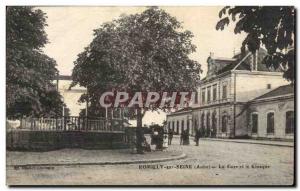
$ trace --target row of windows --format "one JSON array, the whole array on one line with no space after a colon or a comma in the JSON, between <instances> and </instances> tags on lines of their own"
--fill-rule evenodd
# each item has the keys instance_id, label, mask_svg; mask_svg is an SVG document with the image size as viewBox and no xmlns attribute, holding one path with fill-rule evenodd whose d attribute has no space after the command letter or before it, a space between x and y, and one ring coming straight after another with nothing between
<instances>
[{"instance_id":1,"label":"row of windows","mask_svg":"<svg viewBox=\"0 0 300 191\"><path fill-rule=\"evenodd\" d=\"M214 113L213 111L212 116L210 116L210 113L207 113L206 116L206 124L205 121L205 116L204 112L201 116L201 126L199 127L209 129L213 128L212 129L216 130L217 126L217 119L215 111ZM227 115L223 115L222 117L221 126L221 131L223 132L227 132L228 115L227 117ZM212 119L212 120L209 119L213 118Z\"/></svg>"},{"instance_id":2,"label":"row of windows","mask_svg":"<svg viewBox=\"0 0 300 191\"><path fill-rule=\"evenodd\" d=\"M204 113L201 115L200 124L199 128L206 129L211 129L215 131L216 131L217 127L217 117L216 112L211 113L213 114L208 113L207 112L206 117ZM221 131L225 133L226 132L227 132L228 117L227 115L223 115L221 119L222 119L221 124L222 122ZM179 121L176 122L176 127L175 125L175 121L171 121L173 122L168 122L168 129L172 129L175 133L178 133L179 131ZM183 130L185 124L183 119L181 122L181 130ZM194 122L194 127L198 127L198 122L196 119ZM189 121L187 121L187 129L189 129Z\"/></svg>"},{"instance_id":3,"label":"row of windows","mask_svg":"<svg viewBox=\"0 0 300 191\"><path fill-rule=\"evenodd\" d=\"M206 103L204 102L210 103L212 101L216 101L217 99L217 84L214 84L214 85L206 87L207 88L202 88L201 94L202 96L202 103ZM222 87L222 99L226 99L227 97L227 84L223 84ZM211 95L212 92L212 97Z\"/></svg>"},{"instance_id":4,"label":"row of windows","mask_svg":"<svg viewBox=\"0 0 300 191\"><path fill-rule=\"evenodd\" d=\"M179 125L180 123L177 119L176 126L175 128L175 121L172 121L172 123L170 122L168 122L168 127L169 131L171 128L173 132L178 133L179 133ZM184 129L185 125L185 120L182 120L181 123L181 133ZM187 122L187 126L188 132L190 127L189 119Z\"/></svg>"},{"instance_id":5,"label":"row of windows","mask_svg":"<svg viewBox=\"0 0 300 191\"><path fill-rule=\"evenodd\" d=\"M290 134L294 133L294 111L287 111L285 114L285 132L286 134ZM274 134L275 129L274 128L274 112L269 112L267 115L267 134ZM252 131L253 134L257 134L258 130L258 114L256 113L252 113L251 117Z\"/></svg>"}]
</instances>

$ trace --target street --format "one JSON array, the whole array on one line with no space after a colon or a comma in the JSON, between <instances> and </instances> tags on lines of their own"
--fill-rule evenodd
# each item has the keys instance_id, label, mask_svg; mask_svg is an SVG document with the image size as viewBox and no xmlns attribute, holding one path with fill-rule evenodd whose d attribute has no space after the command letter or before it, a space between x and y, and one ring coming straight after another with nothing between
<instances>
[{"instance_id":1,"label":"street","mask_svg":"<svg viewBox=\"0 0 300 191\"><path fill-rule=\"evenodd\" d=\"M283 147L267 145L216 141L200 140L199 147L195 146L193 140L189 146L180 146L178 138L174 138L173 143L168 149L179 151L183 151L188 157L184 159L157 163L118 165L97 165L40 167L36 166L28 169L15 169L12 167L7 168L7 181L10 185L25 184L38 185L40 184L49 185L113 185L111 184L132 185L289 185L293 184L294 168L294 147Z\"/></svg>"}]
</instances>

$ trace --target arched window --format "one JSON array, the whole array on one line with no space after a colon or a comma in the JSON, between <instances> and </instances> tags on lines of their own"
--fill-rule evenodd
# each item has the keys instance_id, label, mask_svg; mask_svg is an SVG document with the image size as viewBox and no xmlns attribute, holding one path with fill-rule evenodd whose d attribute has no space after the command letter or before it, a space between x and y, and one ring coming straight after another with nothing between
<instances>
[{"instance_id":1,"label":"arched window","mask_svg":"<svg viewBox=\"0 0 300 191\"><path fill-rule=\"evenodd\" d=\"M204 122L205 118L204 120L205 116L203 112L201 118L201 128L204 129Z\"/></svg>"},{"instance_id":2,"label":"arched window","mask_svg":"<svg viewBox=\"0 0 300 191\"><path fill-rule=\"evenodd\" d=\"M256 113L252 113L251 116L251 120L252 132L253 134L257 134L258 130L258 114Z\"/></svg>"},{"instance_id":3,"label":"arched window","mask_svg":"<svg viewBox=\"0 0 300 191\"><path fill-rule=\"evenodd\" d=\"M294 132L294 111L287 111L286 114L286 125L285 130L286 134L293 134Z\"/></svg>"},{"instance_id":4,"label":"arched window","mask_svg":"<svg viewBox=\"0 0 300 191\"><path fill-rule=\"evenodd\" d=\"M212 128L215 129L216 129L217 123L216 112L214 111L212 115Z\"/></svg>"},{"instance_id":5,"label":"arched window","mask_svg":"<svg viewBox=\"0 0 300 191\"><path fill-rule=\"evenodd\" d=\"M194 121L194 125L193 129L196 130L198 129L198 120L196 118Z\"/></svg>"},{"instance_id":6,"label":"arched window","mask_svg":"<svg viewBox=\"0 0 300 191\"><path fill-rule=\"evenodd\" d=\"M222 118L222 130L223 134L225 132L227 132L227 115L223 115Z\"/></svg>"},{"instance_id":7,"label":"arched window","mask_svg":"<svg viewBox=\"0 0 300 191\"><path fill-rule=\"evenodd\" d=\"M217 132L217 120L216 115L217 115L215 110L212 114L212 125L213 135L211 136L215 137Z\"/></svg>"},{"instance_id":8,"label":"arched window","mask_svg":"<svg viewBox=\"0 0 300 191\"><path fill-rule=\"evenodd\" d=\"M175 121L173 121L172 124L172 130L174 133L175 125Z\"/></svg>"},{"instance_id":9,"label":"arched window","mask_svg":"<svg viewBox=\"0 0 300 191\"><path fill-rule=\"evenodd\" d=\"M210 113L207 113L206 118L206 125L207 129L210 129Z\"/></svg>"},{"instance_id":10,"label":"arched window","mask_svg":"<svg viewBox=\"0 0 300 191\"><path fill-rule=\"evenodd\" d=\"M267 133L270 134L274 134L274 112L269 112L267 115Z\"/></svg>"}]
</instances>

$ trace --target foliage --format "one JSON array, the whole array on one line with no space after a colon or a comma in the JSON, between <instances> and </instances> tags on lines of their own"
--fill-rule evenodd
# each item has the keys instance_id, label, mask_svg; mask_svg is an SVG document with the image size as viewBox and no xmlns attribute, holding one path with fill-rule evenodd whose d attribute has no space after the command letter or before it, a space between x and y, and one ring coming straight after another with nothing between
<instances>
[{"instance_id":1,"label":"foliage","mask_svg":"<svg viewBox=\"0 0 300 191\"><path fill-rule=\"evenodd\" d=\"M111 22L105 23L99 28L94 31L94 39L84 51L78 55L72 75L73 81L72 87L78 84L87 88L88 94L82 96L81 101L87 100L91 103L97 103L102 93L109 90L118 91L125 91L133 95L136 92L158 92L189 91L195 90L196 86L200 79L199 75L201 70L199 64L195 61L190 59L188 55L195 51L196 47L192 44L191 40L193 36L190 31L183 30L180 22L164 11L160 9L152 7L139 14L135 14L121 17ZM140 107L130 113L136 113L137 125L137 151L141 154L142 131L142 119L146 110L142 112ZM156 110L159 108L159 104L153 104L147 109Z\"/></svg>"},{"instance_id":2,"label":"foliage","mask_svg":"<svg viewBox=\"0 0 300 191\"><path fill-rule=\"evenodd\" d=\"M88 88L89 100L96 98L97 102L103 91L114 90L132 92L140 91L145 92L153 91L158 92L169 91L193 90L199 81L200 65L195 61L189 59L188 55L195 51L195 46L191 43L192 33L189 31L182 31L182 26L176 19L164 11L157 8L150 8L140 14L125 16L111 22L104 24L94 32L95 37L91 44L80 54L75 62L75 66L73 70L73 86L77 84ZM83 96L82 101L87 98Z\"/></svg>"},{"instance_id":3,"label":"foliage","mask_svg":"<svg viewBox=\"0 0 300 191\"><path fill-rule=\"evenodd\" d=\"M281 66L284 70L284 78L285 78L293 82L295 78L294 73L294 62L295 58L294 49L294 43L295 35L294 31L295 25L295 11L294 7L282 6L264 6L260 7L256 6L239 6L233 7L225 6L219 13L220 20L216 26L216 30L222 30L229 25L230 21L236 22L234 32L237 33L245 32L247 35L242 45L242 52L247 47L250 51L254 52L259 49L259 47L263 45L267 50L268 54L263 61L268 67L273 67L276 69Z\"/></svg>"},{"instance_id":4,"label":"foliage","mask_svg":"<svg viewBox=\"0 0 300 191\"><path fill-rule=\"evenodd\" d=\"M63 103L59 94L52 83L57 73L56 62L43 53L41 49L47 42L47 36L44 30L46 23L46 16L41 10L30 7L7 7L6 12L7 21L6 28L6 61L7 65L6 70L6 99L7 117L34 116L52 116L59 113Z\"/></svg>"}]
</instances>

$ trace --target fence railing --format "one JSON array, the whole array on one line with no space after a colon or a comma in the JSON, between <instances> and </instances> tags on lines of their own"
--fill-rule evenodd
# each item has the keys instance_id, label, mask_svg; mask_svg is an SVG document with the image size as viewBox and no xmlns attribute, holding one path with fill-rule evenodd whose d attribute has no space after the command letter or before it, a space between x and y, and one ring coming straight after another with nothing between
<instances>
[{"instance_id":1,"label":"fence railing","mask_svg":"<svg viewBox=\"0 0 300 191\"><path fill-rule=\"evenodd\" d=\"M19 120L19 125L14 125L14 128L12 125L8 125L8 130L22 130L43 131L110 131L108 132L115 131L124 131L123 120L118 118L109 119L101 118L89 118L85 117L67 116L69 117L47 118L23 118Z\"/></svg>"}]
</instances>

